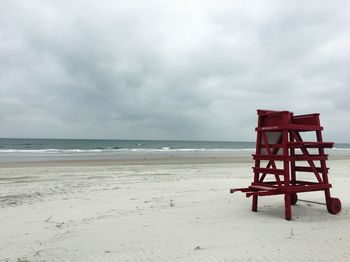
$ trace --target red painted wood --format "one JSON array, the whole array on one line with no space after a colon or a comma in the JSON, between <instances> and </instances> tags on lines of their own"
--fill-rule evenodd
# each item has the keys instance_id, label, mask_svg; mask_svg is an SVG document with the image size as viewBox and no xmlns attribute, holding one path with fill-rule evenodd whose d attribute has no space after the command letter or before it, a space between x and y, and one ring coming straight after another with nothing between
<instances>
[{"instance_id":1,"label":"red painted wood","mask_svg":"<svg viewBox=\"0 0 350 262\"><path fill-rule=\"evenodd\" d=\"M254 178L251 186L245 188L231 189L230 192L240 191L246 193L247 197L253 196L252 207L252 211L257 211L258 203L258 196L264 196L284 194L285 206L285 220L292 220L291 206L296 204L297 200L297 193L303 192L324 191L327 205L328 211L333 214L340 212L341 206L340 200L331 197L330 192L331 185L328 180L328 168L326 164L328 157L324 152L324 148L329 148L333 147L334 142L324 142L322 139L322 132L323 128L320 124L319 114L317 113L295 116L292 112L286 111L264 110L257 110L258 116L258 125L255 129L257 133L256 148L256 152L252 156L255 163L253 170ZM303 141L301 134L303 132L316 132L316 141ZM302 181L297 179L298 172L309 172L311 181ZM264 181L268 174L275 178L275 181ZM278 168L275 161L281 162L284 168ZM308 150L310 148L316 149L316 153L310 154ZM296 165L296 161L303 162L308 165ZM264 167L262 161L268 161Z\"/></svg>"}]
</instances>

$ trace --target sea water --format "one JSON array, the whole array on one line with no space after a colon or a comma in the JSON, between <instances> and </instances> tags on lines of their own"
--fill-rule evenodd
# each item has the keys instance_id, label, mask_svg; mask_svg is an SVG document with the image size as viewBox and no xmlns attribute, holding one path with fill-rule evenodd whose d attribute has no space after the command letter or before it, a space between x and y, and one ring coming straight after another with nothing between
<instances>
[{"instance_id":1,"label":"sea water","mask_svg":"<svg viewBox=\"0 0 350 262\"><path fill-rule=\"evenodd\" d=\"M212 152L210 151L220 152L253 151L255 147L255 142L237 142L215 141L183 141L161 140L104 140L82 139L28 139L0 138L0 162L33 161L38 160L83 159L111 159L125 155L166 153L185 152L189 153L202 152Z\"/></svg>"},{"instance_id":2,"label":"sea water","mask_svg":"<svg viewBox=\"0 0 350 262\"><path fill-rule=\"evenodd\" d=\"M172 153L178 152L199 153L201 152L229 153L245 152L250 154L254 152L255 148L255 142L229 141L184 141L162 140L105 140L83 139L41 139L7 138L0 138L0 162L12 162L19 161L69 159L107 159L128 154ZM350 150L350 144L335 144L335 150L346 151Z\"/></svg>"},{"instance_id":3,"label":"sea water","mask_svg":"<svg viewBox=\"0 0 350 262\"><path fill-rule=\"evenodd\" d=\"M190 141L144 140L101 140L79 139L16 139L0 138L0 150L10 152L21 151L25 152L34 151L47 151L52 152L56 150L62 152L67 151L71 152L75 151L80 152L86 151L87 152L92 151L94 152L126 150L179 150L183 149L188 150L209 149L250 149L255 148L255 142L237 142L215 141Z\"/></svg>"}]
</instances>

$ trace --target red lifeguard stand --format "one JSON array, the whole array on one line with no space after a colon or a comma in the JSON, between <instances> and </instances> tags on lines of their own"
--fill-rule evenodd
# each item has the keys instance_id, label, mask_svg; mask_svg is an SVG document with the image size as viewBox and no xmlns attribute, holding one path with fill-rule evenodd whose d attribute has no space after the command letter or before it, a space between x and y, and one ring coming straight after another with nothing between
<instances>
[{"instance_id":1,"label":"red lifeguard stand","mask_svg":"<svg viewBox=\"0 0 350 262\"><path fill-rule=\"evenodd\" d=\"M297 194L302 192L319 191L324 191L328 213L335 214L340 213L341 207L341 201L337 198L332 198L330 194L331 185L328 180L328 169L326 163L328 156L324 152L324 148L332 148L334 143L330 142L323 142L322 137L322 132L323 128L320 124L319 115L318 113L294 116L292 112L286 111L257 110L258 115L258 119L256 147L256 153L252 155L255 162L253 169L254 180L249 187L243 188L231 189L230 192L240 191L246 193L247 197L253 196L252 205L252 211L257 211L258 201L258 196L266 196L284 194L285 206L285 220L291 220L291 205L295 205L298 199ZM303 141L301 134L303 132L315 132L315 141ZM298 180L297 177L299 172L310 173L310 179L304 180Z\"/></svg>"}]
</instances>

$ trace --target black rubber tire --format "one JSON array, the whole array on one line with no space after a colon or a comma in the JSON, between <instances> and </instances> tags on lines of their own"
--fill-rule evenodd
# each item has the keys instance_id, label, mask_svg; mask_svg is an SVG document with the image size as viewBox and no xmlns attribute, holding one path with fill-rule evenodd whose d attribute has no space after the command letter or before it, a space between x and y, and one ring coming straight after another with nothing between
<instances>
[{"instance_id":1,"label":"black rubber tire","mask_svg":"<svg viewBox=\"0 0 350 262\"><path fill-rule=\"evenodd\" d=\"M298 200L298 198L297 193L291 193L291 205L294 205L292 206L296 205L296 204Z\"/></svg>"},{"instance_id":2,"label":"black rubber tire","mask_svg":"<svg viewBox=\"0 0 350 262\"><path fill-rule=\"evenodd\" d=\"M327 206L328 212L335 215L336 214L338 214L341 210L341 201L337 198L331 198L328 205Z\"/></svg>"}]
</instances>

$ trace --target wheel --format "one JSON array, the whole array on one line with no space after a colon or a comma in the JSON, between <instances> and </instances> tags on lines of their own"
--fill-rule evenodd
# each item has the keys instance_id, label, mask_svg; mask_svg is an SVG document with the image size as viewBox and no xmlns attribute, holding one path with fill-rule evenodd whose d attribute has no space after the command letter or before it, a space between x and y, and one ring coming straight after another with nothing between
<instances>
[{"instance_id":1,"label":"wheel","mask_svg":"<svg viewBox=\"0 0 350 262\"><path fill-rule=\"evenodd\" d=\"M297 193L291 193L291 205L295 205L297 202L298 198Z\"/></svg>"},{"instance_id":2,"label":"wheel","mask_svg":"<svg viewBox=\"0 0 350 262\"><path fill-rule=\"evenodd\" d=\"M336 214L340 212L341 210L341 201L337 198L330 198L329 203L327 206L328 212L332 214Z\"/></svg>"}]
</instances>

